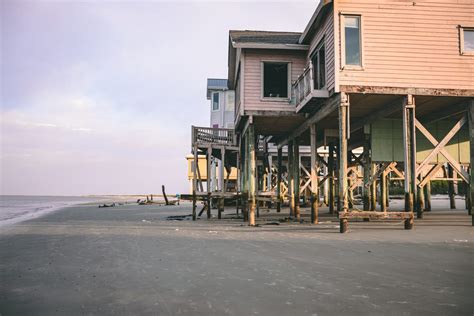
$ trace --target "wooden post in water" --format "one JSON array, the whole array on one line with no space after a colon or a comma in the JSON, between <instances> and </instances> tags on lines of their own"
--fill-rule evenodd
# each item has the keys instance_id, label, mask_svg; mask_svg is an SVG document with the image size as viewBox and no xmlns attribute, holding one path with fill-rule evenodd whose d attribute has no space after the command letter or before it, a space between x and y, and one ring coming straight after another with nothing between
<instances>
[{"instance_id":1,"label":"wooden post in water","mask_svg":"<svg viewBox=\"0 0 474 316\"><path fill-rule=\"evenodd\" d=\"M415 102L412 95L407 95L404 100L402 107L403 135L405 180L404 184L405 196L405 211L410 212L414 212L414 198L416 174L416 139L414 131L415 127ZM405 219L405 229L411 229L413 226L413 219ZM422 211L417 213L417 217L422 218Z\"/></svg>"},{"instance_id":2,"label":"wooden post in water","mask_svg":"<svg viewBox=\"0 0 474 316\"><path fill-rule=\"evenodd\" d=\"M312 123L310 127L310 135L311 157L311 173L310 171L311 179L311 224L317 224L318 222L319 194L318 169L317 152L317 135L316 124Z\"/></svg>"},{"instance_id":3,"label":"wooden post in water","mask_svg":"<svg viewBox=\"0 0 474 316\"><path fill-rule=\"evenodd\" d=\"M282 147L278 147L277 166L277 174L276 193L277 203L276 208L278 213L281 212L281 205L282 201L281 194L282 171Z\"/></svg>"}]
</instances>

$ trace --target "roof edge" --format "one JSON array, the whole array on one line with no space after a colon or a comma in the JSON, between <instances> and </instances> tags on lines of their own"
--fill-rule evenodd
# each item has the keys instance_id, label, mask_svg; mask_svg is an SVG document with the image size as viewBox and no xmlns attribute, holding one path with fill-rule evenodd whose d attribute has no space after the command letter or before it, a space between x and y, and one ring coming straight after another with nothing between
<instances>
[{"instance_id":1,"label":"roof edge","mask_svg":"<svg viewBox=\"0 0 474 316\"><path fill-rule=\"evenodd\" d=\"M308 35L318 16L321 14L323 7L333 2L333 0L321 0L318 6L313 14L304 31L300 37L299 42L300 44L304 42L306 39Z\"/></svg>"}]
</instances>

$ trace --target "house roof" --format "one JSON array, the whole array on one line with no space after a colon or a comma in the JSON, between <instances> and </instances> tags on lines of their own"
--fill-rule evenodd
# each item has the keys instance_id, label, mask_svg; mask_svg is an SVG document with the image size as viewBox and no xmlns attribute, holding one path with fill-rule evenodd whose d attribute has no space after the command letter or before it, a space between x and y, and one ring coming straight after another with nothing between
<instances>
[{"instance_id":1,"label":"house roof","mask_svg":"<svg viewBox=\"0 0 474 316\"><path fill-rule=\"evenodd\" d=\"M302 34L301 32L290 32L268 31L244 30L230 30L229 35L228 71L228 86L233 88L236 74L236 59L240 53L240 49L266 49L289 50L308 50L309 46L305 45L299 44L299 40Z\"/></svg>"},{"instance_id":2,"label":"house roof","mask_svg":"<svg viewBox=\"0 0 474 316\"><path fill-rule=\"evenodd\" d=\"M324 19L324 18L329 10L329 4L333 4L333 0L321 0L306 27L299 40L299 44L304 44L308 43Z\"/></svg>"},{"instance_id":3,"label":"house roof","mask_svg":"<svg viewBox=\"0 0 474 316\"><path fill-rule=\"evenodd\" d=\"M230 30L229 35L231 40L234 44L241 43L253 43L276 44L298 44L299 39L302 34L301 32L287 32L265 31L243 30Z\"/></svg>"},{"instance_id":4,"label":"house roof","mask_svg":"<svg viewBox=\"0 0 474 316\"><path fill-rule=\"evenodd\" d=\"M222 90L220 91L228 90L228 80L226 79L222 79L208 78L207 81L207 99L210 99L210 93L211 91Z\"/></svg>"}]
</instances>

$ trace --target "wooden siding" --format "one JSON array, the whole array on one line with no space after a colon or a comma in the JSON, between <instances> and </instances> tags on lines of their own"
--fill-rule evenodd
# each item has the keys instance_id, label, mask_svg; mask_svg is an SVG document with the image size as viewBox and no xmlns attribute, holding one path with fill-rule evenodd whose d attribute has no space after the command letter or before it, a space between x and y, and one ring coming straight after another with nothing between
<instances>
[{"instance_id":1,"label":"wooden siding","mask_svg":"<svg viewBox=\"0 0 474 316\"><path fill-rule=\"evenodd\" d=\"M336 0L335 5L335 25L337 41L336 84L343 85L372 86L405 88L474 89L474 56L460 55L459 31L458 25L467 26L474 26L474 0L422 0L412 1L400 0L396 1L364 0ZM340 59L340 45L339 36L340 20L339 13L361 14L362 20L363 70L343 70L339 69Z\"/></svg>"},{"instance_id":2,"label":"wooden siding","mask_svg":"<svg viewBox=\"0 0 474 316\"><path fill-rule=\"evenodd\" d=\"M262 85L261 62L266 61L286 61L291 63L291 81L294 82L303 71L306 63L306 51L272 50L262 50L250 49L245 51L243 79L244 91L243 95L244 97L244 111L295 111L295 105L290 104L288 101L276 101L262 100Z\"/></svg>"},{"instance_id":3,"label":"wooden siding","mask_svg":"<svg viewBox=\"0 0 474 316\"><path fill-rule=\"evenodd\" d=\"M320 28L315 34L315 36L311 39L310 44L310 48L307 55L307 60L306 62L309 66L310 58L311 54L315 48L320 42L324 38L325 49L326 69L326 87L328 91L330 91L335 88L335 59L334 30L334 16L331 9Z\"/></svg>"}]
</instances>

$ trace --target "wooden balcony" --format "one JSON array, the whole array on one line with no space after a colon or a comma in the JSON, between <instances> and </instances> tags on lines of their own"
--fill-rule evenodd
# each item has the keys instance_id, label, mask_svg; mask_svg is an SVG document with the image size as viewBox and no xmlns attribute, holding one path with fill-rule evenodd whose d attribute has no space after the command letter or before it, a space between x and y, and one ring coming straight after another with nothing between
<instances>
[{"instance_id":1,"label":"wooden balcony","mask_svg":"<svg viewBox=\"0 0 474 316\"><path fill-rule=\"evenodd\" d=\"M226 146L237 146L237 141L234 129L218 128L202 127L192 126L192 143L198 146L209 146L217 145Z\"/></svg>"},{"instance_id":2,"label":"wooden balcony","mask_svg":"<svg viewBox=\"0 0 474 316\"><path fill-rule=\"evenodd\" d=\"M297 113L301 112L306 105L311 101L313 101L318 98L329 98L329 93L327 89L314 89L313 67L312 63L308 63L310 64L305 68L303 72L293 84L292 87L292 101L296 108Z\"/></svg>"}]
</instances>

